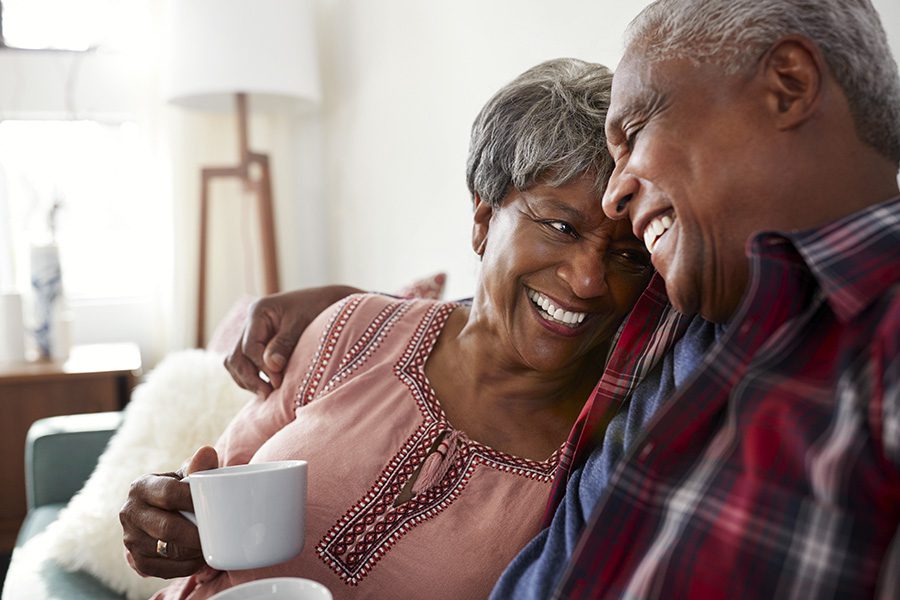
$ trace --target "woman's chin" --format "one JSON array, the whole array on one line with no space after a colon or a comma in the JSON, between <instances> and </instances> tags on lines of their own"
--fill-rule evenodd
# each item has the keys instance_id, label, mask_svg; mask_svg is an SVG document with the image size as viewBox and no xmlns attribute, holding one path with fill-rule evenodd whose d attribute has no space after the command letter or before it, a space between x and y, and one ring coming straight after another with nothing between
<instances>
[{"instance_id":1,"label":"woman's chin","mask_svg":"<svg viewBox=\"0 0 900 600\"><path fill-rule=\"evenodd\" d=\"M529 352L521 354L526 358L529 367L538 372L551 374L557 372L566 372L593 364L597 355L603 354L603 349L596 347L590 349L556 348L549 347L545 344L531 346Z\"/></svg>"}]
</instances>

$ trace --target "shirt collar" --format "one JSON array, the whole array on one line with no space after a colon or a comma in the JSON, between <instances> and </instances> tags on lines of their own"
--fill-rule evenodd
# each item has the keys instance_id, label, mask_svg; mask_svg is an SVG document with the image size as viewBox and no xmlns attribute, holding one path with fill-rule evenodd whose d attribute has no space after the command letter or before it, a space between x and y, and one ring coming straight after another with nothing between
<instances>
[{"instance_id":1,"label":"shirt collar","mask_svg":"<svg viewBox=\"0 0 900 600\"><path fill-rule=\"evenodd\" d=\"M837 316L844 321L850 320L883 294L885 290L900 279L900 196L875 205L823 226L807 230L787 233L763 232L754 237L751 243L751 254L756 255L766 254L765 247L770 248L785 240L791 243L818 283L827 301Z\"/></svg>"}]
</instances>

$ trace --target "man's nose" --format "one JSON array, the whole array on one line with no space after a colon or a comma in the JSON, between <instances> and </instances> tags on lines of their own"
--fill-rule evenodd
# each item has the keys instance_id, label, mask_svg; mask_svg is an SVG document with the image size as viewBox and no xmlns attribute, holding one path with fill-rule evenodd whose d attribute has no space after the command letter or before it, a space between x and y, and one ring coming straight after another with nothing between
<instances>
[{"instance_id":1,"label":"man's nose","mask_svg":"<svg viewBox=\"0 0 900 600\"><path fill-rule=\"evenodd\" d=\"M626 163L619 161L614 169L608 183L602 199L602 207L607 216L612 219L623 219L628 217L628 205L638 190L639 185L636 178L626 172Z\"/></svg>"}]
</instances>

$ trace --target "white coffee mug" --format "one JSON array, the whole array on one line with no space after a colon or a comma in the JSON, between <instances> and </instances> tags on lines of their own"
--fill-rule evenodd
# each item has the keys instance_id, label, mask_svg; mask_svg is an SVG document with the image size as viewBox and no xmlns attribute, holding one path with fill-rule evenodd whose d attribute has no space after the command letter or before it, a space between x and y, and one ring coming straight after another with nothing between
<instances>
[{"instance_id":1,"label":"white coffee mug","mask_svg":"<svg viewBox=\"0 0 900 600\"><path fill-rule=\"evenodd\" d=\"M189 482L195 513L181 512L198 526L202 551L207 564L219 570L236 570L256 568L277 564L293 558L302 550L304 540L307 479L307 461L287 460L225 467L193 473L182 480Z\"/></svg>"}]
</instances>

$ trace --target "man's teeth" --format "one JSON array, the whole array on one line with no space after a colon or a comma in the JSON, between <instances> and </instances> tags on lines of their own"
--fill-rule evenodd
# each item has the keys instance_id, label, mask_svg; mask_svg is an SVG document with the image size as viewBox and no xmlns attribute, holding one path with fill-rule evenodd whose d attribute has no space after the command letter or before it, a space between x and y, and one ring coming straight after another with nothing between
<instances>
[{"instance_id":1,"label":"man's teeth","mask_svg":"<svg viewBox=\"0 0 900 600\"><path fill-rule=\"evenodd\" d=\"M673 224L674 220L669 214L656 217L646 226L643 234L645 245L650 253L652 254L659 239Z\"/></svg>"},{"instance_id":2,"label":"man's teeth","mask_svg":"<svg viewBox=\"0 0 900 600\"><path fill-rule=\"evenodd\" d=\"M586 313L567 311L553 305L549 298L533 290L529 289L528 296L537 307L541 309L541 313L546 319L555 321L573 327L581 323L587 315Z\"/></svg>"}]
</instances>

